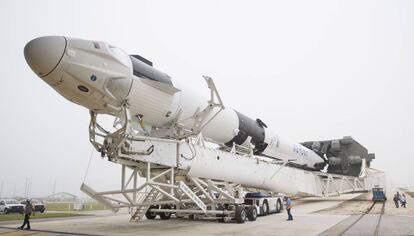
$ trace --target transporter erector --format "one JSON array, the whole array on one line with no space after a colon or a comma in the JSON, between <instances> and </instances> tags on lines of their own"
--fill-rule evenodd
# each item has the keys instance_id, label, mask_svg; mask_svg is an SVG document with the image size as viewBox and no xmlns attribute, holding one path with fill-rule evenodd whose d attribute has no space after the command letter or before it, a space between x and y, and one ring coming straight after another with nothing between
<instances>
[{"instance_id":1,"label":"transporter erector","mask_svg":"<svg viewBox=\"0 0 414 236\"><path fill-rule=\"evenodd\" d=\"M121 49L101 41L85 40L59 36L47 36L33 39L24 47L24 55L29 66L39 77L65 98L90 110L89 138L94 148L110 161L122 165L122 184L119 190L97 192L84 183L80 189L115 212L122 207L135 208L130 220L140 220L145 215L149 220L158 215L163 219L169 218L171 214L186 214L190 217L199 214L213 216L222 220L235 218L241 224L247 218L254 220L257 214L266 214L268 210L281 211L280 197L271 194L280 193L298 196L329 196L347 192L366 190L385 182L383 172L367 168L374 157L361 145L350 137L339 139L298 143L289 142L272 131L271 125L258 118L252 118L224 105L211 77L204 76L209 91L208 95L188 88L167 74L154 68L152 62L138 55L130 55ZM115 116L114 130L112 133L97 123L97 118L101 114ZM244 187L253 191L271 191L261 196L269 197L257 201L242 194ZM139 186L138 176L145 178L145 182Z\"/></svg>"}]
</instances>

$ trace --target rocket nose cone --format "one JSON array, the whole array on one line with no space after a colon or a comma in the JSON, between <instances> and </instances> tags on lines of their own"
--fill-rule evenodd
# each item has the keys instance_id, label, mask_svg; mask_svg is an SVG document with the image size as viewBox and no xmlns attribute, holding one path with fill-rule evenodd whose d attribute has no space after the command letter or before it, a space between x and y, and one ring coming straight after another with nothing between
<instances>
[{"instance_id":1,"label":"rocket nose cone","mask_svg":"<svg viewBox=\"0 0 414 236\"><path fill-rule=\"evenodd\" d=\"M66 47L66 38L62 36L48 36L44 37L41 37L34 39L27 43L24 49L24 55L26 60L28 64L35 73L40 77L44 77L51 73L57 66L61 60L64 54Z\"/></svg>"}]
</instances>

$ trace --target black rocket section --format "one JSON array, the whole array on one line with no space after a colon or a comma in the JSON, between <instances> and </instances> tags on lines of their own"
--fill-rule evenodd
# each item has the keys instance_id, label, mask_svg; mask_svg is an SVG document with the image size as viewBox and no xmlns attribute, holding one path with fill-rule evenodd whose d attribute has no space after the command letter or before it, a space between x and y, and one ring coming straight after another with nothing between
<instances>
[{"instance_id":1,"label":"black rocket section","mask_svg":"<svg viewBox=\"0 0 414 236\"><path fill-rule=\"evenodd\" d=\"M133 68L133 73L135 76L155 81L169 85L172 85L171 77L164 73L152 67L152 62L144 58L137 55L130 56L132 64Z\"/></svg>"},{"instance_id":2,"label":"black rocket section","mask_svg":"<svg viewBox=\"0 0 414 236\"><path fill-rule=\"evenodd\" d=\"M152 67L153 65L153 63L147 59L139 55L130 55L133 57L139 60Z\"/></svg>"},{"instance_id":3,"label":"black rocket section","mask_svg":"<svg viewBox=\"0 0 414 236\"><path fill-rule=\"evenodd\" d=\"M235 143L239 145L243 144L250 135L251 139L251 143L255 146L254 154L260 154L268 145L264 142L265 138L265 128L266 126L260 119L254 120L236 111L235 111L238 117L239 121L239 132L234 138L225 144L230 147Z\"/></svg>"}]
</instances>

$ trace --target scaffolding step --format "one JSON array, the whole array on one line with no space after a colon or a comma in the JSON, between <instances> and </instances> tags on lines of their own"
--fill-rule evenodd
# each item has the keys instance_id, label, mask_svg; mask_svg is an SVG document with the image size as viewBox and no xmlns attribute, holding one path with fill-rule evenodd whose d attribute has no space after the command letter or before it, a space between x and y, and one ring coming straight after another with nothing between
<instances>
[{"instance_id":1,"label":"scaffolding step","mask_svg":"<svg viewBox=\"0 0 414 236\"><path fill-rule=\"evenodd\" d=\"M182 181L179 182L179 187L194 203L205 213L207 209L206 205L204 203L189 187Z\"/></svg>"},{"instance_id":2,"label":"scaffolding step","mask_svg":"<svg viewBox=\"0 0 414 236\"><path fill-rule=\"evenodd\" d=\"M130 220L132 223L132 221L136 222L142 220L143 218L143 217L147 211L149 209L150 205L141 205L143 206L138 206L135 211L131 216ZM154 188L150 188L152 189L146 195L140 203L143 203L155 200L157 198L158 194L158 193Z\"/></svg>"}]
</instances>

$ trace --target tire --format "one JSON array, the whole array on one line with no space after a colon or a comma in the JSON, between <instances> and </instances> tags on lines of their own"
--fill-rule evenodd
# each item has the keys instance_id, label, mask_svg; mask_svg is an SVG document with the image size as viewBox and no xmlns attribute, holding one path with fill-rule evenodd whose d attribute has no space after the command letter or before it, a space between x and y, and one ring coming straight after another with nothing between
<instances>
[{"instance_id":1,"label":"tire","mask_svg":"<svg viewBox=\"0 0 414 236\"><path fill-rule=\"evenodd\" d=\"M216 214L216 217L218 218L216 218L218 222L223 223L225 222L224 218L224 214Z\"/></svg>"},{"instance_id":2,"label":"tire","mask_svg":"<svg viewBox=\"0 0 414 236\"><path fill-rule=\"evenodd\" d=\"M150 220L155 219L157 215L156 213L153 213L149 210L153 209L157 209L159 207L157 206L150 206L146 213L145 214L146 218Z\"/></svg>"},{"instance_id":3,"label":"tire","mask_svg":"<svg viewBox=\"0 0 414 236\"><path fill-rule=\"evenodd\" d=\"M282 204L280 200L280 198L277 202L276 207L276 213L280 213L282 209Z\"/></svg>"},{"instance_id":4,"label":"tire","mask_svg":"<svg viewBox=\"0 0 414 236\"><path fill-rule=\"evenodd\" d=\"M256 221L257 217L257 210L255 206L250 206L247 211L247 217L249 221Z\"/></svg>"},{"instance_id":5,"label":"tire","mask_svg":"<svg viewBox=\"0 0 414 236\"><path fill-rule=\"evenodd\" d=\"M4 209L4 214L8 214L9 212L7 208Z\"/></svg>"},{"instance_id":6,"label":"tire","mask_svg":"<svg viewBox=\"0 0 414 236\"><path fill-rule=\"evenodd\" d=\"M217 220L218 222L223 223L225 222L224 218L224 214L216 214ZM225 209L223 205L219 205L216 210L223 210Z\"/></svg>"},{"instance_id":7,"label":"tire","mask_svg":"<svg viewBox=\"0 0 414 236\"><path fill-rule=\"evenodd\" d=\"M244 223L246 219L246 209L245 211L244 207L240 206L236 206L235 217L237 223Z\"/></svg>"},{"instance_id":8,"label":"tire","mask_svg":"<svg viewBox=\"0 0 414 236\"><path fill-rule=\"evenodd\" d=\"M45 210L43 209L44 210L40 210L40 213L44 213Z\"/></svg>"},{"instance_id":9,"label":"tire","mask_svg":"<svg viewBox=\"0 0 414 236\"><path fill-rule=\"evenodd\" d=\"M264 200L264 202L262 206L263 214L264 215L268 215L269 213L269 206L267 200Z\"/></svg>"},{"instance_id":10,"label":"tire","mask_svg":"<svg viewBox=\"0 0 414 236\"><path fill-rule=\"evenodd\" d=\"M170 212L162 212L159 214L161 219L163 220L167 220L171 218L172 213ZM169 205L164 205L166 206L162 206L161 209L171 209L171 206Z\"/></svg>"}]
</instances>

